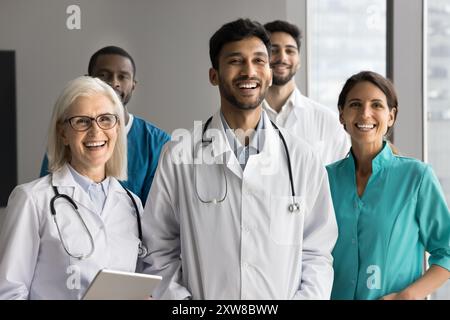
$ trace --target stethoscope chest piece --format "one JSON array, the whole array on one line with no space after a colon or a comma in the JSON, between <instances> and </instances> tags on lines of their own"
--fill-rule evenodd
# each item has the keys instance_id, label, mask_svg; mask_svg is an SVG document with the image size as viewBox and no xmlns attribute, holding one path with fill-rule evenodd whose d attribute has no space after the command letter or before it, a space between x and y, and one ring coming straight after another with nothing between
<instances>
[{"instance_id":1,"label":"stethoscope chest piece","mask_svg":"<svg viewBox=\"0 0 450 320\"><path fill-rule=\"evenodd\" d=\"M148 252L147 248L142 243L142 242L139 243L138 252L138 256L139 258L143 258L147 256Z\"/></svg>"},{"instance_id":2,"label":"stethoscope chest piece","mask_svg":"<svg viewBox=\"0 0 450 320\"><path fill-rule=\"evenodd\" d=\"M290 204L288 207L289 212L293 213L298 212L300 212L300 206L298 202L297 202Z\"/></svg>"}]
</instances>

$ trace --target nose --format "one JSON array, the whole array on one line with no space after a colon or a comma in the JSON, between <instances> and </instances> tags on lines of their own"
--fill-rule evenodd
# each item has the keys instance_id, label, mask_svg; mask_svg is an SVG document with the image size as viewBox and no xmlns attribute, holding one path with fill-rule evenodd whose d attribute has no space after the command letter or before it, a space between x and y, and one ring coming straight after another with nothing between
<instances>
[{"instance_id":1,"label":"nose","mask_svg":"<svg viewBox=\"0 0 450 320\"><path fill-rule=\"evenodd\" d=\"M247 61L247 62L243 64L240 74L243 75L247 76L250 78L256 76L256 69L252 62L251 61Z\"/></svg>"},{"instance_id":2,"label":"nose","mask_svg":"<svg viewBox=\"0 0 450 320\"><path fill-rule=\"evenodd\" d=\"M366 105L365 103L361 109L362 116L365 118L369 118L370 117L372 113L372 109L370 104L368 103L366 103Z\"/></svg>"},{"instance_id":3,"label":"nose","mask_svg":"<svg viewBox=\"0 0 450 320\"><path fill-rule=\"evenodd\" d=\"M96 120L91 120L91 125L89 129L88 128L88 133L93 136L97 133L97 132L102 131L102 130L97 123Z\"/></svg>"},{"instance_id":4,"label":"nose","mask_svg":"<svg viewBox=\"0 0 450 320\"><path fill-rule=\"evenodd\" d=\"M288 63L288 56L284 50L277 50L276 52L272 52L271 61L271 63Z\"/></svg>"},{"instance_id":5,"label":"nose","mask_svg":"<svg viewBox=\"0 0 450 320\"><path fill-rule=\"evenodd\" d=\"M110 86L115 89L118 88L116 89L120 88L120 82L117 76L116 75L112 75L108 80L109 81L107 81Z\"/></svg>"},{"instance_id":6,"label":"nose","mask_svg":"<svg viewBox=\"0 0 450 320\"><path fill-rule=\"evenodd\" d=\"M284 50L280 50L278 57L281 62L285 63L289 60L288 59L287 60L288 56Z\"/></svg>"}]
</instances>

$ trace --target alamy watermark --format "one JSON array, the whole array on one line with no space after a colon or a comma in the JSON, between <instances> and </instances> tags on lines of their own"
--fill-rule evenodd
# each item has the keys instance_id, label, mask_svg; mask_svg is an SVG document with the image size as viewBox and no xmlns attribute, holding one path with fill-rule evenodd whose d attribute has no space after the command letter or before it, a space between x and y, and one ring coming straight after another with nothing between
<instances>
[{"instance_id":1,"label":"alamy watermark","mask_svg":"<svg viewBox=\"0 0 450 320\"><path fill-rule=\"evenodd\" d=\"M66 26L68 30L80 30L81 28L81 11L80 6L76 5L69 5L66 9L66 13L68 16L66 20Z\"/></svg>"}]
</instances>

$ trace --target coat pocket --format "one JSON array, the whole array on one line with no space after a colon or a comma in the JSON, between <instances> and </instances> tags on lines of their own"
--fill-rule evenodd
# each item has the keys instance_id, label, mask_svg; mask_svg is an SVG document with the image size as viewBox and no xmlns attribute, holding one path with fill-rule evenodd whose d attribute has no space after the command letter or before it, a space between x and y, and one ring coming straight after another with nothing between
<instances>
[{"instance_id":1,"label":"coat pocket","mask_svg":"<svg viewBox=\"0 0 450 320\"><path fill-rule=\"evenodd\" d=\"M302 197L298 196L294 197L290 196L271 196L270 201L270 236L275 243L279 245L294 245L298 246L302 244L305 206Z\"/></svg>"}]
</instances>

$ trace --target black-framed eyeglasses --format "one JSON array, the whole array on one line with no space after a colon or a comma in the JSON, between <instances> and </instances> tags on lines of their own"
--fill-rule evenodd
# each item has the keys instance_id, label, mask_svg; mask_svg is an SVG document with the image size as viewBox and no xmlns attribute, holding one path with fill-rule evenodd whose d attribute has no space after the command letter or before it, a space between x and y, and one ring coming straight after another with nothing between
<instances>
[{"instance_id":1,"label":"black-framed eyeglasses","mask_svg":"<svg viewBox=\"0 0 450 320\"><path fill-rule=\"evenodd\" d=\"M92 126L92 122L95 121L99 128L106 130L111 129L118 123L118 116L114 114L101 114L94 118L86 116L75 116L67 119L63 122L68 122L72 128L76 131L87 131Z\"/></svg>"}]
</instances>

